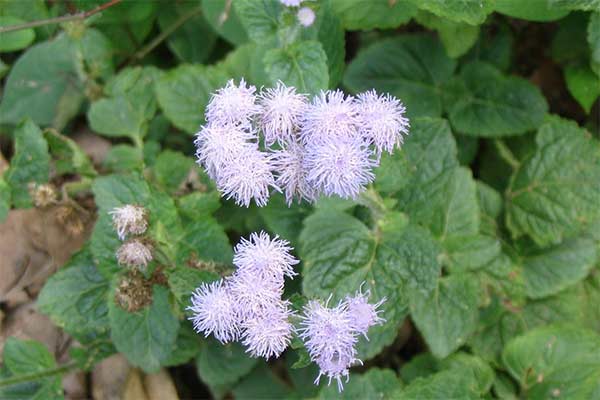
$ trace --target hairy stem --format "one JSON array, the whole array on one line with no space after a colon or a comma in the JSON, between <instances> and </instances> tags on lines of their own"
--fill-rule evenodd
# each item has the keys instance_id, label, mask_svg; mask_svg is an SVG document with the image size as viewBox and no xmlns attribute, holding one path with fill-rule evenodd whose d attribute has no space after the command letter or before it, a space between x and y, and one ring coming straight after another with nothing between
<instances>
[{"instance_id":1,"label":"hairy stem","mask_svg":"<svg viewBox=\"0 0 600 400\"><path fill-rule=\"evenodd\" d=\"M48 25L78 20L84 20L95 14L105 10L110 7L119 3L123 0L111 0L91 10L81 12L74 14L66 15L58 17L27 22L25 23L1 27L0 28L0 34L15 31Z\"/></svg>"},{"instance_id":2,"label":"hairy stem","mask_svg":"<svg viewBox=\"0 0 600 400\"><path fill-rule=\"evenodd\" d=\"M50 369L45 370L29 374L21 375L0 380L0 387L3 387L27 382L40 380L40 379L56 375L65 373L76 367L76 362L72 362L67 364Z\"/></svg>"}]
</instances>

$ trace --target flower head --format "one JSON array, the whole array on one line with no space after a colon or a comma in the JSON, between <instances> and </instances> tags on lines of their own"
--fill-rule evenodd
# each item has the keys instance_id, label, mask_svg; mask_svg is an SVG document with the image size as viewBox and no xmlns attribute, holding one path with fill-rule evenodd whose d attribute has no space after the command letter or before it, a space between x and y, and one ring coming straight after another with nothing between
<instances>
[{"instance_id":1,"label":"flower head","mask_svg":"<svg viewBox=\"0 0 600 400\"><path fill-rule=\"evenodd\" d=\"M327 196L335 194L343 198L356 198L360 192L364 190L365 186L373 181L375 177L371 169L377 165L376 160L372 159L372 154L362 138L351 137L335 139L312 143L306 146L305 163L308 184L316 188Z\"/></svg>"},{"instance_id":2,"label":"flower head","mask_svg":"<svg viewBox=\"0 0 600 400\"><path fill-rule=\"evenodd\" d=\"M223 170L227 170L228 166L233 164L240 154L244 154L246 151L257 150L257 137L256 132L234 125L229 125L209 124L202 127L200 131L196 134L196 138L194 142L197 148L196 153L198 163L204 166L207 173L213 180L217 180Z\"/></svg>"},{"instance_id":3,"label":"flower head","mask_svg":"<svg viewBox=\"0 0 600 400\"><path fill-rule=\"evenodd\" d=\"M315 97L306 111L301 132L302 139L305 144L321 141L334 138L349 138L358 134L358 111L352 96L345 96L341 90L321 92L320 95Z\"/></svg>"},{"instance_id":4,"label":"flower head","mask_svg":"<svg viewBox=\"0 0 600 400\"><path fill-rule=\"evenodd\" d=\"M298 260L289 253L292 249L287 241L281 239L277 236L271 238L265 231L258 234L252 233L249 240L242 238L235 248L234 263L240 271L250 273L258 279L266 279L273 278L283 280L284 276L292 277L297 274L293 269L294 265L298 264Z\"/></svg>"},{"instance_id":5,"label":"flower head","mask_svg":"<svg viewBox=\"0 0 600 400\"><path fill-rule=\"evenodd\" d=\"M375 304L370 304L368 300L370 296L370 291L362 292L362 284L361 286L354 296L349 296L346 298L347 308L352 320L352 326L355 331L367 338L367 332L370 327L375 325L384 323L386 320L379 316L380 310L377 309L386 301L385 297Z\"/></svg>"},{"instance_id":6,"label":"flower head","mask_svg":"<svg viewBox=\"0 0 600 400\"><path fill-rule=\"evenodd\" d=\"M202 284L193 294L191 298L192 306L186 307L194 314L189 318L193 323L193 327L198 333L203 332L206 337L212 333L216 339L223 343L237 340L240 333L240 326L235 307L235 300L231 295L226 285L221 280L210 284Z\"/></svg>"},{"instance_id":7,"label":"flower head","mask_svg":"<svg viewBox=\"0 0 600 400\"><path fill-rule=\"evenodd\" d=\"M252 118L261 110L255 103L256 99L255 94L256 89L253 85L248 85L242 77L238 86L235 85L234 80L229 80L224 88L219 89L212 96L206 109L206 120L210 123L216 123L222 125L230 124L239 125L246 127L250 125Z\"/></svg>"},{"instance_id":8,"label":"flower head","mask_svg":"<svg viewBox=\"0 0 600 400\"><path fill-rule=\"evenodd\" d=\"M288 7L298 7L304 0L280 0L281 4L282 4Z\"/></svg>"},{"instance_id":9,"label":"flower head","mask_svg":"<svg viewBox=\"0 0 600 400\"><path fill-rule=\"evenodd\" d=\"M307 182L307 171L304 161L305 151L304 147L301 143L291 142L283 148L274 152L272 159L274 170L277 171L276 185L284 191L286 202L289 206L296 197L299 201L303 199L311 202L315 200L317 196L316 190Z\"/></svg>"},{"instance_id":10,"label":"flower head","mask_svg":"<svg viewBox=\"0 0 600 400\"><path fill-rule=\"evenodd\" d=\"M378 95L375 90L371 90L358 95L357 102L359 113L359 130L367 142L373 143L379 153L386 151L391 154L395 146L399 147L403 141L403 135L408 134L409 120L404 117L405 108L399 100L388 94L382 95Z\"/></svg>"},{"instance_id":11,"label":"flower head","mask_svg":"<svg viewBox=\"0 0 600 400\"><path fill-rule=\"evenodd\" d=\"M257 206L265 206L268 202L270 186L279 191L275 184L275 180L272 171L273 167L267 154L262 152L257 149L247 149L239 154L229 163L223 168L217 176L217 188L221 191L222 195L228 199L233 198L238 205L248 207L253 198Z\"/></svg>"},{"instance_id":12,"label":"flower head","mask_svg":"<svg viewBox=\"0 0 600 400\"><path fill-rule=\"evenodd\" d=\"M329 379L329 383L333 379L337 380L340 392L343 386L342 377L348 377L350 367L357 362L355 346L357 339L352 327L352 321L345 302L340 302L336 307L330 308L315 300L310 300L304 308L304 313L299 331L312 360L316 362L321 370L314 383L318 383L321 376L326 375Z\"/></svg>"},{"instance_id":13,"label":"flower head","mask_svg":"<svg viewBox=\"0 0 600 400\"><path fill-rule=\"evenodd\" d=\"M242 336L242 343L247 347L247 351L254 357L264 357L266 360L273 356L277 358L286 349L290 342L293 331L293 327L289 320L291 314L288 303L283 301L273 303L267 308L263 312L259 317L247 320L243 325L245 330Z\"/></svg>"},{"instance_id":14,"label":"flower head","mask_svg":"<svg viewBox=\"0 0 600 400\"><path fill-rule=\"evenodd\" d=\"M128 266L129 267L134 267L144 270L148 264L153 259L151 246L142 242L140 239L131 239L121 245L116 253L117 260L119 264Z\"/></svg>"},{"instance_id":15,"label":"flower head","mask_svg":"<svg viewBox=\"0 0 600 400\"><path fill-rule=\"evenodd\" d=\"M262 314L274 304L280 302L283 291L283 280L273 276L261 277L255 275L253 270L247 270L243 269L238 271L226 280L230 289L230 293L235 300L235 305L239 320L243 322L253 320Z\"/></svg>"},{"instance_id":16,"label":"flower head","mask_svg":"<svg viewBox=\"0 0 600 400\"><path fill-rule=\"evenodd\" d=\"M120 240L124 240L127 234L139 235L144 233L148 227L146 210L142 207L128 204L124 206L115 208L108 212L112 217L114 227L117 231L117 234Z\"/></svg>"},{"instance_id":17,"label":"flower head","mask_svg":"<svg viewBox=\"0 0 600 400\"><path fill-rule=\"evenodd\" d=\"M298 20L302 26L307 27L311 26L314 22L316 17L314 12L311 8L307 7L303 7L298 10L297 15Z\"/></svg>"},{"instance_id":18,"label":"flower head","mask_svg":"<svg viewBox=\"0 0 600 400\"><path fill-rule=\"evenodd\" d=\"M263 91L259 96L258 104L262 107L262 111L259 117L259 124L264 134L266 144L271 145L276 141L283 145L294 139L295 133L303 113L306 107L306 95L296 93L295 87L288 87L279 81L275 88L270 88Z\"/></svg>"}]
</instances>

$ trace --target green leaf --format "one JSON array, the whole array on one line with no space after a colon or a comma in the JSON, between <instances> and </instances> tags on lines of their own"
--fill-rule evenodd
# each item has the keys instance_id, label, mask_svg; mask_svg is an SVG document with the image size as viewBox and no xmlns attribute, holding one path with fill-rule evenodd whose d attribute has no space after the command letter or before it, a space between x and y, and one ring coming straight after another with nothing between
<instances>
[{"instance_id":1,"label":"green leaf","mask_svg":"<svg viewBox=\"0 0 600 400\"><path fill-rule=\"evenodd\" d=\"M29 119L18 125L14 133L15 142L14 147L14 154L11 160L10 167L4 174L4 179L11 188L12 202L16 208L23 208L31 206L31 202L28 185L31 183L45 183L49 180L50 157L48 153L48 145L44 138L40 129Z\"/></svg>"},{"instance_id":2,"label":"green leaf","mask_svg":"<svg viewBox=\"0 0 600 400\"><path fill-rule=\"evenodd\" d=\"M353 93L373 89L399 97L406 105L408 117L423 116L440 116L442 112L441 87L452 75L456 66L456 62L447 56L443 47L439 42L429 35L417 34L419 35L403 35L399 37L378 41L359 53L347 68L344 78L344 83Z\"/></svg>"},{"instance_id":3,"label":"green leaf","mask_svg":"<svg viewBox=\"0 0 600 400\"><path fill-rule=\"evenodd\" d=\"M523 268L527 295L531 298L539 298L554 294L584 279L596 263L597 257L596 243L592 240L587 238L575 238L566 240L555 246L535 251L525 256L523 262Z\"/></svg>"},{"instance_id":4,"label":"green leaf","mask_svg":"<svg viewBox=\"0 0 600 400\"><path fill-rule=\"evenodd\" d=\"M456 96L452 95L448 108L449 118L452 125L459 132L470 135L488 137L498 137L519 134L538 128L541 124L548 108L546 101L538 88L522 78L514 77L505 77L491 65L479 62L466 64L461 71L460 82L464 86L465 92L459 91Z\"/></svg>"},{"instance_id":5,"label":"green leaf","mask_svg":"<svg viewBox=\"0 0 600 400\"><path fill-rule=\"evenodd\" d=\"M421 9L428 11L440 17L444 17L457 22L464 22L473 25L478 25L484 22L488 14L493 11L494 4L494 0L431 0L427 1L411 0Z\"/></svg>"},{"instance_id":6,"label":"green leaf","mask_svg":"<svg viewBox=\"0 0 600 400\"><path fill-rule=\"evenodd\" d=\"M269 399L276 400L286 398L290 393L290 387L264 363L260 363L252 372L242 379L232 390L232 394L235 399L244 400Z\"/></svg>"},{"instance_id":7,"label":"green leaf","mask_svg":"<svg viewBox=\"0 0 600 400\"><path fill-rule=\"evenodd\" d=\"M4 33L0 34L0 52L10 52L22 49L27 47L35 40L35 33L33 29L29 28L30 29L23 29L16 31ZM0 27L4 27L23 24L25 22L22 19L11 16L0 16Z\"/></svg>"},{"instance_id":8,"label":"green leaf","mask_svg":"<svg viewBox=\"0 0 600 400\"><path fill-rule=\"evenodd\" d=\"M180 249L177 256L180 263L185 262L215 262L228 265L232 262L233 254L229 240L222 226L211 216L205 216L203 217L184 220L183 235L180 245Z\"/></svg>"},{"instance_id":9,"label":"green leaf","mask_svg":"<svg viewBox=\"0 0 600 400\"><path fill-rule=\"evenodd\" d=\"M543 246L560 242L564 237L572 236L600 217L600 185L600 144L587 133L572 122L553 117L540 128L536 137L537 148L535 153L525 158L513 175L506 193L506 223L514 238L527 234L539 245Z\"/></svg>"},{"instance_id":10,"label":"green leaf","mask_svg":"<svg viewBox=\"0 0 600 400\"><path fill-rule=\"evenodd\" d=\"M311 93L315 93L328 87L329 78L328 74L327 57L320 42L312 41L301 41L280 49L275 48L266 52L264 58L265 69L273 84L280 80L290 86L295 86L300 92Z\"/></svg>"},{"instance_id":11,"label":"green leaf","mask_svg":"<svg viewBox=\"0 0 600 400\"><path fill-rule=\"evenodd\" d=\"M156 94L159 105L167 118L177 127L191 134L197 132L200 124L204 122L204 110L212 93L227 81L227 77L218 69L208 68L198 65L181 65L165 74L156 84Z\"/></svg>"},{"instance_id":12,"label":"green leaf","mask_svg":"<svg viewBox=\"0 0 600 400\"><path fill-rule=\"evenodd\" d=\"M479 26L475 26L464 23L456 22L448 19L442 18L428 12L420 11L416 16L416 20L421 24L430 29L437 30L440 38L445 48L448 55L453 58L457 58L467 52L477 40L479 33Z\"/></svg>"},{"instance_id":13,"label":"green leaf","mask_svg":"<svg viewBox=\"0 0 600 400\"><path fill-rule=\"evenodd\" d=\"M371 301L376 302L385 296L387 300L385 304L383 316L387 322L383 325L372 328L369 333L370 341L360 340L359 345L359 354L365 358L371 358L392 342L396 336L397 330L407 313L408 301L407 292L410 288L425 294L435 289L440 270L437 260L439 249L427 231L407 224L406 218L400 214L391 214L379 224L377 231L371 231L361 222L348 214L330 209L318 211L305 220L305 226L300 237L300 255L304 263L303 274L303 293L309 297L318 297L324 300L332 293L335 301L355 292L365 280L364 290L370 290L372 296Z\"/></svg>"},{"instance_id":14,"label":"green leaf","mask_svg":"<svg viewBox=\"0 0 600 400\"><path fill-rule=\"evenodd\" d=\"M109 281L101 275L93 264L91 254L87 248L73 256L71 260L47 281L37 300L37 306L40 311L49 316L54 323L72 335L83 335L91 333L108 331L109 327L107 302L108 298Z\"/></svg>"},{"instance_id":15,"label":"green leaf","mask_svg":"<svg viewBox=\"0 0 600 400\"><path fill-rule=\"evenodd\" d=\"M561 326L557 325L535 329L509 342L503 351L503 360L510 374L519 382L522 391L525 391L529 399L545 399L560 396L566 398L594 398L600 391L600 336L596 333L574 326Z\"/></svg>"},{"instance_id":16,"label":"green leaf","mask_svg":"<svg viewBox=\"0 0 600 400\"><path fill-rule=\"evenodd\" d=\"M108 307L111 330L111 338L118 350L123 353L130 363L148 372L156 372L170 356L174 345L176 341L180 323L173 313L169 301L169 290L156 284L153 288L152 304L134 313L129 313L118 306L113 299L109 299Z\"/></svg>"},{"instance_id":17,"label":"green leaf","mask_svg":"<svg viewBox=\"0 0 600 400\"><path fill-rule=\"evenodd\" d=\"M209 340L203 341L201 350L199 355L196 359L196 366L200 377L202 381L212 388L233 384L252 370L257 363L258 359L249 357L245 352L243 347L237 343L232 343L224 345L210 338Z\"/></svg>"},{"instance_id":18,"label":"green leaf","mask_svg":"<svg viewBox=\"0 0 600 400\"><path fill-rule=\"evenodd\" d=\"M391 394L402 387L402 383L393 370L387 369L371 368L362 374L351 374L349 382L345 384L343 392L339 393L336 385L329 385L323 388L319 393L318 399L322 400L329 399L381 399L392 398Z\"/></svg>"},{"instance_id":19,"label":"green leaf","mask_svg":"<svg viewBox=\"0 0 600 400\"><path fill-rule=\"evenodd\" d=\"M493 237L477 234L469 236L456 236L445 241L444 245L448 258L446 267L448 268L450 273L460 272L475 271L485 267L491 263L501 253L501 248L499 240Z\"/></svg>"},{"instance_id":20,"label":"green leaf","mask_svg":"<svg viewBox=\"0 0 600 400\"><path fill-rule=\"evenodd\" d=\"M75 67L72 42L63 33L55 39L37 44L29 48L19 58L12 68L6 81L2 101L0 105L0 123L9 124L17 124L25 117L29 117L36 123L42 125L54 124L55 117L60 111L59 106L65 97L71 95L73 91L81 91Z\"/></svg>"},{"instance_id":21,"label":"green leaf","mask_svg":"<svg viewBox=\"0 0 600 400\"><path fill-rule=\"evenodd\" d=\"M299 236L304 218L309 214L310 208L303 204L292 204L289 208L285 201L283 195L271 195L269 202L265 207L261 207L257 210L264 220L267 227L271 233L279 235L282 238L291 242L294 244Z\"/></svg>"},{"instance_id":22,"label":"green leaf","mask_svg":"<svg viewBox=\"0 0 600 400\"><path fill-rule=\"evenodd\" d=\"M91 161L87 154L71 139L54 130L49 129L44 132L44 137L48 144L50 152L54 161L54 167L57 175L70 174L79 174L85 177L92 177L97 174Z\"/></svg>"},{"instance_id":23,"label":"green leaf","mask_svg":"<svg viewBox=\"0 0 600 400\"><path fill-rule=\"evenodd\" d=\"M586 38L586 29L589 25L585 14L581 13L572 13L558 22L558 28L556 33L553 38L551 46L551 54L553 59L558 63L565 65L572 63L579 63L588 58L589 50Z\"/></svg>"},{"instance_id":24,"label":"green leaf","mask_svg":"<svg viewBox=\"0 0 600 400\"><path fill-rule=\"evenodd\" d=\"M204 62L207 59L214 47L217 37L201 13L197 2L177 2L169 7L162 7L158 17L158 23L163 33L172 26L178 19L191 13L196 13L190 18L167 38L167 44L169 48L181 62L198 63Z\"/></svg>"},{"instance_id":25,"label":"green leaf","mask_svg":"<svg viewBox=\"0 0 600 400\"><path fill-rule=\"evenodd\" d=\"M432 293L413 292L410 297L410 309L412 318L428 345L431 351L436 357L443 358L447 356L466 342L469 337L475 330L478 318L479 289L478 284L470 274L449 276L440 279L437 289Z\"/></svg>"},{"instance_id":26,"label":"green leaf","mask_svg":"<svg viewBox=\"0 0 600 400\"><path fill-rule=\"evenodd\" d=\"M415 15L417 10L415 5L405 1L373 0L332 0L331 4L334 12L342 18L342 23L345 29L352 30L387 29L396 27L407 22Z\"/></svg>"},{"instance_id":27,"label":"green leaf","mask_svg":"<svg viewBox=\"0 0 600 400\"><path fill-rule=\"evenodd\" d=\"M530 1L526 2L519 0L495 0L495 11L514 18L518 18L531 21L541 22L545 22L557 20L566 16L569 12L568 10L560 9L554 7L546 1Z\"/></svg>"},{"instance_id":28,"label":"green leaf","mask_svg":"<svg viewBox=\"0 0 600 400\"><path fill-rule=\"evenodd\" d=\"M334 12L329 2L324 2L318 11L316 21L313 25L318 31L317 36L311 39L318 39L321 43L324 51L326 55L329 75L328 87L336 87L342 79L344 70L346 65L345 62L345 32L340 19Z\"/></svg>"},{"instance_id":29,"label":"green leaf","mask_svg":"<svg viewBox=\"0 0 600 400\"><path fill-rule=\"evenodd\" d=\"M568 90L575 99L583 108L588 115L592 106L600 94L600 77L593 72L588 66L574 65L567 65L564 70L565 78Z\"/></svg>"},{"instance_id":30,"label":"green leaf","mask_svg":"<svg viewBox=\"0 0 600 400\"><path fill-rule=\"evenodd\" d=\"M200 351L201 347L201 341L199 335L195 332L190 323L184 323L181 327L173 350L168 359L164 361L164 366L177 366L182 364L186 364L196 357Z\"/></svg>"},{"instance_id":31,"label":"green leaf","mask_svg":"<svg viewBox=\"0 0 600 400\"><path fill-rule=\"evenodd\" d=\"M98 133L111 137L123 136L133 138L141 138L145 133L146 128L145 125L146 121L144 117L134 105L124 97L117 97L115 98L106 98L98 100L92 104L88 113L88 118L91 129Z\"/></svg>"},{"instance_id":32,"label":"green leaf","mask_svg":"<svg viewBox=\"0 0 600 400\"><path fill-rule=\"evenodd\" d=\"M107 83L105 90L109 97L93 102L87 114L90 125L93 130L104 135L111 137L123 136L128 137L135 141L139 141L146 134L149 122L156 112L156 102L154 92L154 84L163 74L155 67L137 67L124 69Z\"/></svg>"},{"instance_id":33,"label":"green leaf","mask_svg":"<svg viewBox=\"0 0 600 400\"><path fill-rule=\"evenodd\" d=\"M158 156L152 169L155 178L160 187L171 194L177 191L189 175L191 168L195 166L193 159L185 156L181 153L170 150L165 150Z\"/></svg>"},{"instance_id":34,"label":"green leaf","mask_svg":"<svg viewBox=\"0 0 600 400\"><path fill-rule=\"evenodd\" d=\"M57 366L53 356L44 345L36 341L30 340L21 340L14 337L9 337L4 344L2 358L4 365L0 382L5 378L17 377L21 375L28 375L34 373L41 373ZM19 384L0 387L0 396L4 399L21 399L25 398L36 399L63 399L63 393L60 376L55 375L28 382Z\"/></svg>"},{"instance_id":35,"label":"green leaf","mask_svg":"<svg viewBox=\"0 0 600 400\"><path fill-rule=\"evenodd\" d=\"M471 399L480 398L477 387L472 380L472 377L459 370L447 370L422 378L417 378L404 388L397 391L390 396L390 398L401 400L426 399Z\"/></svg>"},{"instance_id":36,"label":"green leaf","mask_svg":"<svg viewBox=\"0 0 600 400\"><path fill-rule=\"evenodd\" d=\"M136 175L110 175L96 178L92 185L92 190L98 210L98 217L92 233L90 249L94 258L94 262L103 275L109 277L120 270L115 257L115 252L121 244L112 225L112 217L107 213L115 208L128 204L135 204L147 207L149 202L150 192L147 183ZM158 217L151 214L153 210L149 210L151 219Z\"/></svg>"},{"instance_id":37,"label":"green leaf","mask_svg":"<svg viewBox=\"0 0 600 400\"><path fill-rule=\"evenodd\" d=\"M492 26L482 26L480 35L476 43L465 57L465 61L483 61L491 64L503 71L507 71L511 65L511 61L514 38L511 29L505 24L495 24Z\"/></svg>"},{"instance_id":38,"label":"green leaf","mask_svg":"<svg viewBox=\"0 0 600 400\"><path fill-rule=\"evenodd\" d=\"M112 146L106 155L102 163L103 168L108 171L118 173L128 173L134 171L141 172L144 166L143 155L139 148L124 144L119 144Z\"/></svg>"},{"instance_id":39,"label":"green leaf","mask_svg":"<svg viewBox=\"0 0 600 400\"><path fill-rule=\"evenodd\" d=\"M280 13L284 6L277 0L236 0L234 7L236 12L249 37L257 43L261 43L274 37L278 28L278 21Z\"/></svg>"},{"instance_id":40,"label":"green leaf","mask_svg":"<svg viewBox=\"0 0 600 400\"><path fill-rule=\"evenodd\" d=\"M178 200L178 206L182 215L191 219L197 218L201 216L210 215L220 208L220 195L217 191L205 192L201 192L197 191L181 197Z\"/></svg>"},{"instance_id":41,"label":"green leaf","mask_svg":"<svg viewBox=\"0 0 600 400\"><path fill-rule=\"evenodd\" d=\"M234 6L226 0L202 0L202 7L203 15L214 30L227 41L237 46L241 45L248 41L246 33L236 13L235 6Z\"/></svg>"},{"instance_id":42,"label":"green leaf","mask_svg":"<svg viewBox=\"0 0 600 400\"><path fill-rule=\"evenodd\" d=\"M548 0L551 7L558 9L574 10L595 11L600 11L600 0Z\"/></svg>"},{"instance_id":43,"label":"green leaf","mask_svg":"<svg viewBox=\"0 0 600 400\"><path fill-rule=\"evenodd\" d=\"M596 12L591 14L587 30L587 39L590 49L590 64L592 69L599 78L600 76L600 12Z\"/></svg>"},{"instance_id":44,"label":"green leaf","mask_svg":"<svg viewBox=\"0 0 600 400\"><path fill-rule=\"evenodd\" d=\"M83 35L80 39L74 39L74 44L77 51L77 57L81 54L88 78L94 79L101 78L106 80L111 77L114 73L113 57L114 53L112 45L109 39L99 30L87 27Z\"/></svg>"}]
</instances>

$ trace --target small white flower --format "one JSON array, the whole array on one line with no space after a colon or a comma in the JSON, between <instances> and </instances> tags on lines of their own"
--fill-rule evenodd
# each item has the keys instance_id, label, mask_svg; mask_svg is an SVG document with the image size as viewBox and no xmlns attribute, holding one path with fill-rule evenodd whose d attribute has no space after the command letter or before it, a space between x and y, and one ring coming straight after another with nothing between
<instances>
[{"instance_id":1,"label":"small white flower","mask_svg":"<svg viewBox=\"0 0 600 400\"><path fill-rule=\"evenodd\" d=\"M304 0L280 0L280 3L288 7L298 7Z\"/></svg>"},{"instance_id":2,"label":"small white flower","mask_svg":"<svg viewBox=\"0 0 600 400\"><path fill-rule=\"evenodd\" d=\"M284 284L283 280L276 277L259 277L253 271L243 270L237 270L231 277L227 278L227 284L230 289L230 293L235 300L235 305L239 320L243 322L246 321L254 320L275 303L280 302L283 292Z\"/></svg>"},{"instance_id":3,"label":"small white flower","mask_svg":"<svg viewBox=\"0 0 600 400\"><path fill-rule=\"evenodd\" d=\"M355 99L351 96L345 96L341 90L322 92L316 96L306 110L303 120L301 135L304 144L310 144L325 140L342 139L358 136L358 132L359 114L355 103Z\"/></svg>"},{"instance_id":4,"label":"small white flower","mask_svg":"<svg viewBox=\"0 0 600 400\"><path fill-rule=\"evenodd\" d=\"M316 191L307 181L307 170L304 162L305 150L304 146L300 143L294 142L289 142L284 148L274 151L272 161L274 169L277 172L276 185L284 191L287 205L290 206L295 198L299 201L303 199L312 203L317 197Z\"/></svg>"},{"instance_id":5,"label":"small white flower","mask_svg":"<svg viewBox=\"0 0 600 400\"><path fill-rule=\"evenodd\" d=\"M287 241L280 239L277 235L273 239L265 232L252 233L249 240L242 238L235 248L234 263L240 271L250 273L258 279L265 279L274 278L283 282L284 276L293 277L297 274L292 267L300 262L294 257L290 253L292 249Z\"/></svg>"},{"instance_id":6,"label":"small white flower","mask_svg":"<svg viewBox=\"0 0 600 400\"><path fill-rule=\"evenodd\" d=\"M261 109L255 104L256 98L254 94L256 90L254 86L248 85L242 77L238 86L236 86L233 80L228 81L225 87L218 90L213 95L206 109L206 120L210 123L215 123L221 125L233 124L247 127L251 125L251 120Z\"/></svg>"},{"instance_id":7,"label":"small white flower","mask_svg":"<svg viewBox=\"0 0 600 400\"><path fill-rule=\"evenodd\" d=\"M307 7L303 7L298 10L297 15L298 20L302 26L307 27L311 26L314 22L316 17L314 12L311 8Z\"/></svg>"},{"instance_id":8,"label":"small white flower","mask_svg":"<svg viewBox=\"0 0 600 400\"><path fill-rule=\"evenodd\" d=\"M124 206L115 208L111 211L109 213L112 217L114 227L117 231L117 234L120 240L124 240L128 234L139 235L144 233L148 228L146 210L142 207L128 204Z\"/></svg>"},{"instance_id":9,"label":"small white flower","mask_svg":"<svg viewBox=\"0 0 600 400\"><path fill-rule=\"evenodd\" d=\"M231 295L227 286L221 280L210 284L203 283L193 294L191 298L192 305L186 308L193 312L193 316L189 318L193 323L194 328L198 333L203 332L206 338L212 333L221 343L225 343L237 340L240 333L240 326L235 307L235 301Z\"/></svg>"},{"instance_id":10,"label":"small white flower","mask_svg":"<svg viewBox=\"0 0 600 400\"><path fill-rule=\"evenodd\" d=\"M119 264L128 266L129 267L135 267L144 270L148 264L153 259L151 247L143 243L138 239L132 239L122 244L116 252L116 256Z\"/></svg>"},{"instance_id":11,"label":"small white flower","mask_svg":"<svg viewBox=\"0 0 600 400\"><path fill-rule=\"evenodd\" d=\"M267 360L272 357L278 358L290 343L293 331L293 327L289 320L291 313L288 306L289 302L280 301L271 303L271 305L265 309L261 315L246 321L243 325L245 330L242 336L243 344L247 347L247 351L254 357L263 357Z\"/></svg>"},{"instance_id":12,"label":"small white flower","mask_svg":"<svg viewBox=\"0 0 600 400\"><path fill-rule=\"evenodd\" d=\"M370 296L370 291L362 292L362 285L353 297L349 296L345 299L348 307L348 312L351 316L353 329L358 333L361 334L368 339L367 334L368 329L372 326L384 323L386 320L379 316L380 310L377 309L386 301L385 297L375 304L367 303Z\"/></svg>"},{"instance_id":13,"label":"small white flower","mask_svg":"<svg viewBox=\"0 0 600 400\"><path fill-rule=\"evenodd\" d=\"M391 155L395 147L400 147L403 141L403 136L408 134L409 120L404 117L405 108L399 100L389 94L383 95L378 95L375 90L360 93L357 98L357 104L359 112L359 130L365 139L370 143L374 144L379 154L386 150Z\"/></svg>"},{"instance_id":14,"label":"small white flower","mask_svg":"<svg viewBox=\"0 0 600 400\"><path fill-rule=\"evenodd\" d=\"M300 122L302 116L306 108L306 95L302 94L297 94L294 87L288 87L279 80L275 88L270 88L263 91L259 96L258 102L262 109L259 118L259 124L264 134L266 144L271 146L276 140L279 144L283 145L295 139L295 132Z\"/></svg>"}]
</instances>

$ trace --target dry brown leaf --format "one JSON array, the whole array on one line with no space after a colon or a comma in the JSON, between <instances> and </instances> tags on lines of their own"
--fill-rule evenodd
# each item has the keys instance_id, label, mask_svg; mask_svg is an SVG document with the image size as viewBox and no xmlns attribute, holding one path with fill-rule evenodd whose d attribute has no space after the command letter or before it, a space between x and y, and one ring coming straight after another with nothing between
<instances>
[{"instance_id":1,"label":"dry brown leaf","mask_svg":"<svg viewBox=\"0 0 600 400\"><path fill-rule=\"evenodd\" d=\"M125 385L131 367L123 355L119 354L115 354L99 362L94 368L91 375L92 397L95 400L120 400L124 389Z\"/></svg>"},{"instance_id":2,"label":"dry brown leaf","mask_svg":"<svg viewBox=\"0 0 600 400\"><path fill-rule=\"evenodd\" d=\"M144 388L142 378L142 374L139 370L135 369L131 369L127 378L124 389L122 397L123 400L150 400Z\"/></svg>"}]
</instances>

